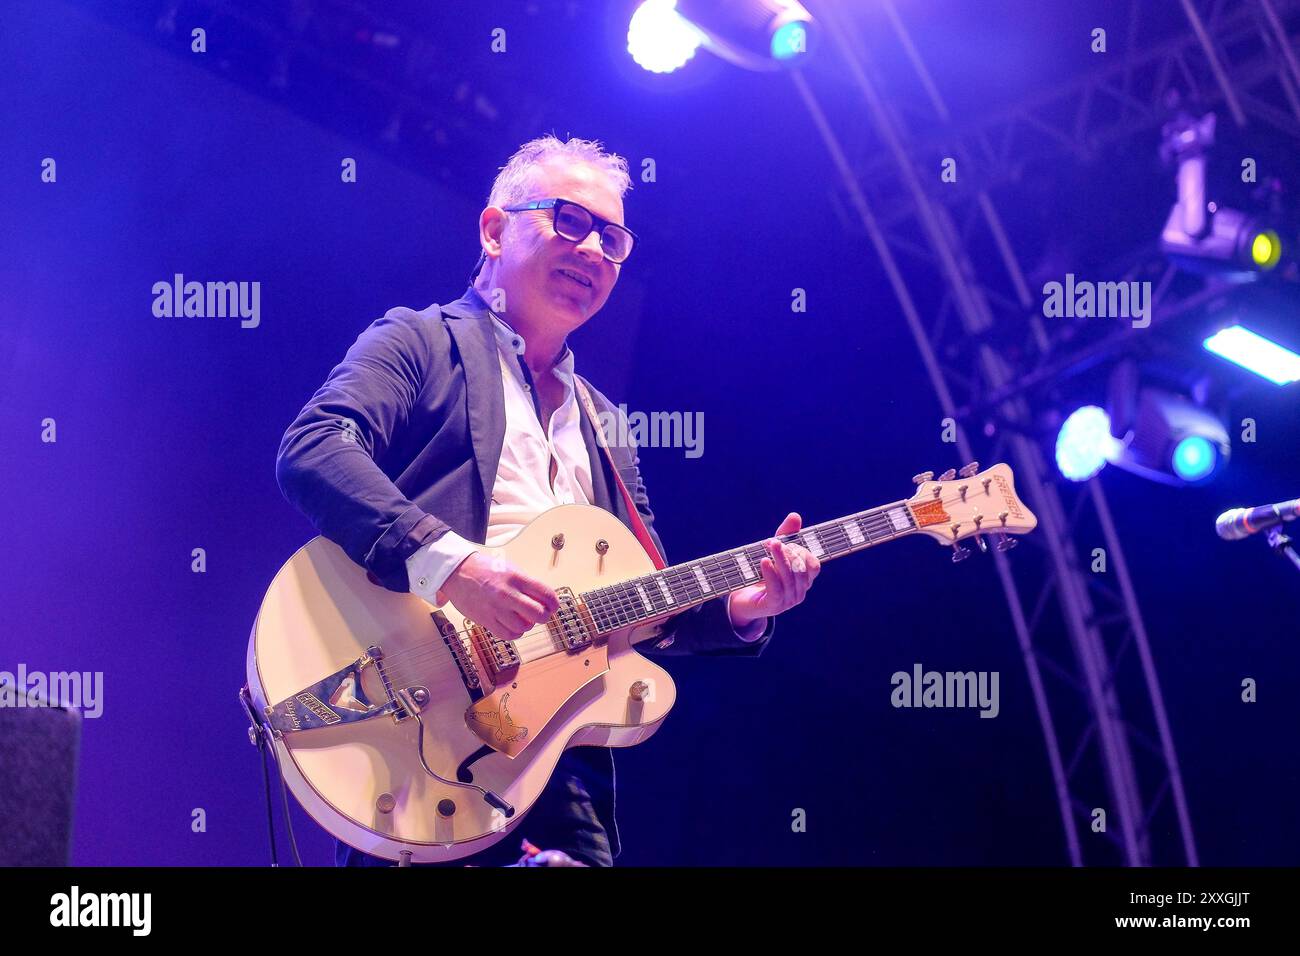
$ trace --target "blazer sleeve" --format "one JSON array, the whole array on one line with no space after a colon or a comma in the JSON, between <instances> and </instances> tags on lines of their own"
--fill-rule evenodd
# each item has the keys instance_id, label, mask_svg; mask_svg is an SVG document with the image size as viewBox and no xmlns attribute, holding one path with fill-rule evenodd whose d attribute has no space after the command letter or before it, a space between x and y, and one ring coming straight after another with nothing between
<instances>
[{"instance_id":1,"label":"blazer sleeve","mask_svg":"<svg viewBox=\"0 0 1300 956\"><path fill-rule=\"evenodd\" d=\"M444 332L440 338L427 319L410 309L398 308L371 324L359 337L285 432L276 459L276 479L284 496L308 517L321 534L339 545L353 561L367 569L380 584L393 591L409 591L406 558L450 529L446 523L409 501L377 463L407 427L430 369L444 367L450 345Z\"/></svg>"}]
</instances>

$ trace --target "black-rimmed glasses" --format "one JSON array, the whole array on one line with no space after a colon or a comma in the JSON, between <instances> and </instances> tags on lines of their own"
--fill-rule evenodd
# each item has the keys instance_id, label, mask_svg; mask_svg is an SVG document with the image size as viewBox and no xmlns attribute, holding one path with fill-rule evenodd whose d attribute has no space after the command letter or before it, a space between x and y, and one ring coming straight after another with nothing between
<instances>
[{"instance_id":1,"label":"black-rimmed glasses","mask_svg":"<svg viewBox=\"0 0 1300 956\"><path fill-rule=\"evenodd\" d=\"M548 209L552 211L553 228L558 235L573 242L582 242L593 230L598 231L602 251L606 259L614 263L623 263L632 252L637 240L636 235L623 226L598 217L578 203L562 198L552 197L510 207L502 207L508 212Z\"/></svg>"}]
</instances>

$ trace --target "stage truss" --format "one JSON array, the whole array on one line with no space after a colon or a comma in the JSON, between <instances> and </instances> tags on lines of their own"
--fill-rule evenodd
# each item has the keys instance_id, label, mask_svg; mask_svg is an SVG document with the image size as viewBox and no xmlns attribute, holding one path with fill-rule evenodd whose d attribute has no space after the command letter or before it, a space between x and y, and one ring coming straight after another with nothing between
<instances>
[{"instance_id":1,"label":"stage truss","mask_svg":"<svg viewBox=\"0 0 1300 956\"><path fill-rule=\"evenodd\" d=\"M1000 186L1048 175L1158 128L1168 117L1173 98L1218 110L1239 127L1257 121L1300 140L1300 3L1283 0L1180 0L1185 30L1147 45L1135 41L1141 0L1130 5L1130 49L1104 58L1107 67L975 122L955 122L892 0L880 0L878 13L889 27L871 32L870 45L895 44L912 72L904 81L924 92L904 110L886 95L860 28L833 2L812 7L829 36L825 48L861 98L860 126L835 128L807 75L791 75L840 175L839 198L855 225L867 234L918 347L943 414L958 423L956 448L962 461L973 460L972 435L998 460L1008 454L1016 466L1018 489L1040 516L1040 528L1026 539L1046 560L992 552L1040 720L1071 865L1198 865L1191 817L1140 604L1100 477L1078 485L1057 479L1030 402L1036 388L1124 349L1130 328L1097 338L1065 319L1046 324L1014 237L1006 231L991 193ZM1147 242L1106 277L1153 280L1153 326L1203 304L1222 290L1211 281L1188 287ZM955 158L962 188L940 182L943 159ZM1104 547L1107 574L1092 573L1095 547ZM1097 808L1107 811L1105 833L1093 830ZM927 300L937 278L943 284L938 303ZM974 248L997 250L977 265Z\"/></svg>"}]
</instances>

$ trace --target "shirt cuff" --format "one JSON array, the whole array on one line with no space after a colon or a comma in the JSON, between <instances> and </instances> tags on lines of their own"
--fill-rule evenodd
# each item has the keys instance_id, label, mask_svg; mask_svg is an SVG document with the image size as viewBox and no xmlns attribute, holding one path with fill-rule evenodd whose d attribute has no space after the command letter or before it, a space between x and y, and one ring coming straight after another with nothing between
<instances>
[{"instance_id":1,"label":"shirt cuff","mask_svg":"<svg viewBox=\"0 0 1300 956\"><path fill-rule=\"evenodd\" d=\"M476 544L449 530L434 541L411 554L406 561L410 591L437 607L441 607L447 599L439 594L441 587L461 563L470 555L481 549L482 545Z\"/></svg>"},{"instance_id":2,"label":"shirt cuff","mask_svg":"<svg viewBox=\"0 0 1300 956\"><path fill-rule=\"evenodd\" d=\"M732 625L733 631L739 639L747 643L751 643L759 639L766 629L767 618L760 618L752 622L742 631ZM728 622L731 623L731 612L730 605L733 592L727 595L726 606Z\"/></svg>"}]
</instances>

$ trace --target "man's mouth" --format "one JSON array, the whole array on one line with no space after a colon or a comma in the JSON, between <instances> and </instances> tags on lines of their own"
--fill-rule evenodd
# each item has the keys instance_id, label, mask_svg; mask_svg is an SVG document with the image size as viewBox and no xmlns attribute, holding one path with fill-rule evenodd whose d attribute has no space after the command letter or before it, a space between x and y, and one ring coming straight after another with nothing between
<instances>
[{"instance_id":1,"label":"man's mouth","mask_svg":"<svg viewBox=\"0 0 1300 956\"><path fill-rule=\"evenodd\" d=\"M565 276L586 288L591 288L593 283L591 279L581 273L569 269L561 268L556 271L562 275Z\"/></svg>"}]
</instances>

